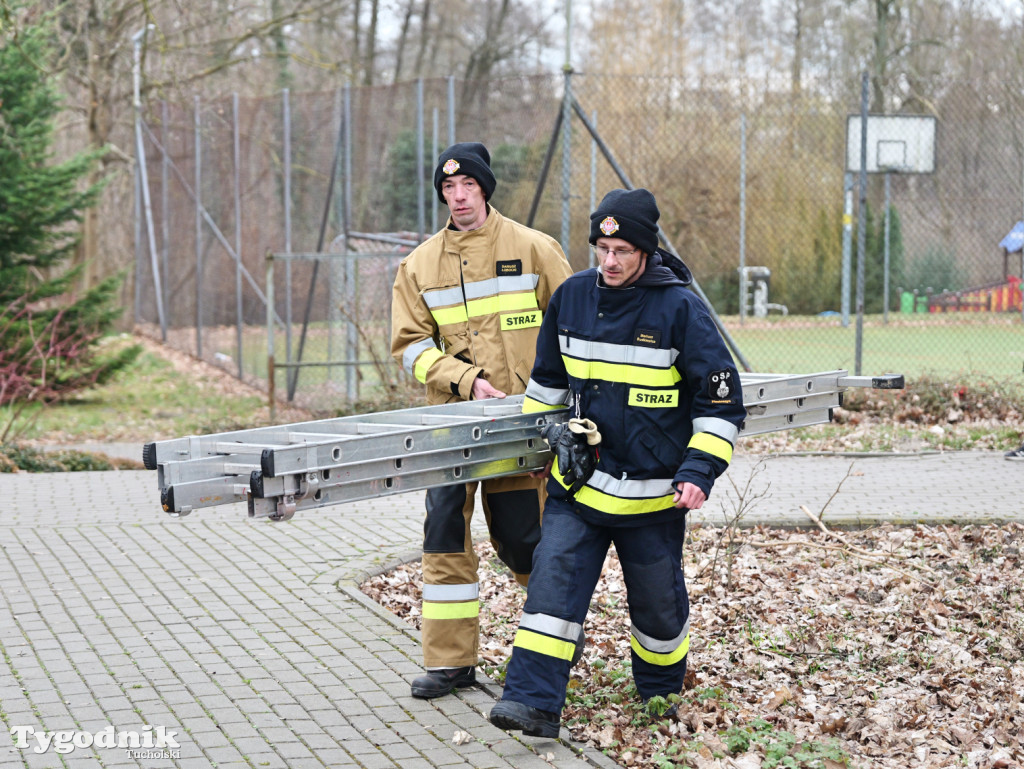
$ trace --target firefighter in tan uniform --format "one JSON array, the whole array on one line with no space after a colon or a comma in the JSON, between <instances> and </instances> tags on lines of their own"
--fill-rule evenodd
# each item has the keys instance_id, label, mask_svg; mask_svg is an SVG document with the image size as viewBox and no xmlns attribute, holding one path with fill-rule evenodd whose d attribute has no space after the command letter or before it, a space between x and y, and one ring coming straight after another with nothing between
<instances>
[{"instance_id":1,"label":"firefighter in tan uniform","mask_svg":"<svg viewBox=\"0 0 1024 769\"><path fill-rule=\"evenodd\" d=\"M525 393L534 359L537 336L551 294L572 272L555 239L506 218L487 204L496 186L487 149L480 143L457 143L442 152L433 179L438 194L451 210L447 226L415 249L399 266L393 290L392 354L404 369L425 385L429 405ZM470 528L477 482L427 490L424 534L422 628L426 674L412 681L412 696L431 699L474 684L479 642L478 560L473 549ZM525 587L539 538L544 481L524 475L482 481L482 504L495 551Z\"/></svg>"}]
</instances>

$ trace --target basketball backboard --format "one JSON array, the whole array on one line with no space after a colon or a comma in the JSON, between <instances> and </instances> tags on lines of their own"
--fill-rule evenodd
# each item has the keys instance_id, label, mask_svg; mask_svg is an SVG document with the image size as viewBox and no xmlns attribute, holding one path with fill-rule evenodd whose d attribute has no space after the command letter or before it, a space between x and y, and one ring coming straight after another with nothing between
<instances>
[{"instance_id":1,"label":"basketball backboard","mask_svg":"<svg viewBox=\"0 0 1024 769\"><path fill-rule=\"evenodd\" d=\"M934 173L936 120L933 116L915 115L867 115L867 145L866 172L871 173ZM859 172L861 161L861 115L847 116L846 172Z\"/></svg>"}]
</instances>

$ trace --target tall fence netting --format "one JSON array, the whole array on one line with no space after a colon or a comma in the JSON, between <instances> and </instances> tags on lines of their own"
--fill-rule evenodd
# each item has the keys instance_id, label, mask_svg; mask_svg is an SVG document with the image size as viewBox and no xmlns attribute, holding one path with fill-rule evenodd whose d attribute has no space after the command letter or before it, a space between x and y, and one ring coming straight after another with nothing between
<instances>
[{"instance_id":1,"label":"tall fence netting","mask_svg":"<svg viewBox=\"0 0 1024 769\"><path fill-rule=\"evenodd\" d=\"M756 372L794 373L855 368L859 190L852 190L853 216L847 216L846 124L861 109L855 83L836 96L751 93L730 83L693 85L680 79L576 75L569 85L579 113L570 120L570 163L564 166L562 138L553 134L563 106L564 77L537 76L470 83L447 79L321 92L150 106L144 131L155 253L142 236L137 247L137 322L176 347L217 363L254 384L268 385L267 259L273 259L275 393L317 410L331 411L407 381L389 352L391 286L398 263L417 242L445 224L447 212L431 185L436 156L453 139L486 143L498 183L492 204L503 213L562 239L564 213L568 214L568 255L574 270L590 267L589 213L603 194L627 181L657 194L664 237L690 266L738 354ZM953 377L965 372L1000 378L1020 375L1024 356L1020 284L1021 250L1003 239L1021 218L1024 139L1022 97L994 83L983 93L974 85L948 81L934 88L935 171L927 174L870 174L866 188L863 283L862 372ZM852 233L846 281L843 275L844 215ZM153 264L159 269L163 318L158 313ZM756 278L741 289L740 259Z\"/></svg>"}]
</instances>

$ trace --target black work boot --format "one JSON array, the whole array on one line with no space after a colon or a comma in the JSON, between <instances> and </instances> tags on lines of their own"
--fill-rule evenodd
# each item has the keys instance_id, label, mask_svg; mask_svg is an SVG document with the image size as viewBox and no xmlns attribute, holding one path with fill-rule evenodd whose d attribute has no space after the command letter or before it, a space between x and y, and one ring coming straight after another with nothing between
<instances>
[{"instance_id":1,"label":"black work boot","mask_svg":"<svg viewBox=\"0 0 1024 769\"><path fill-rule=\"evenodd\" d=\"M493 725L506 730L522 731L525 735L549 738L557 738L560 726L560 714L534 708L525 704L509 700L501 700L494 705L489 715L489 719Z\"/></svg>"},{"instance_id":2,"label":"black work boot","mask_svg":"<svg viewBox=\"0 0 1024 769\"><path fill-rule=\"evenodd\" d=\"M424 675L414 679L411 685L412 696L424 699L430 699L446 695L457 689L476 685L475 666L466 667L431 670Z\"/></svg>"}]
</instances>

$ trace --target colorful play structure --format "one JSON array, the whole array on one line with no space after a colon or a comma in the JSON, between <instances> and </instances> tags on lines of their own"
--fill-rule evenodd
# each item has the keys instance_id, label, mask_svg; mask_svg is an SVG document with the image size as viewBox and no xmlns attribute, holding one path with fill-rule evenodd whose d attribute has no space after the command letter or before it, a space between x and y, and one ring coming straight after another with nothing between
<instances>
[{"instance_id":1,"label":"colorful play structure","mask_svg":"<svg viewBox=\"0 0 1024 769\"><path fill-rule=\"evenodd\" d=\"M905 291L901 293L900 309L902 313L991 312L1022 312L1022 298L1021 277L1010 275L1010 255L1024 250L1024 221L1018 221L1006 236L1000 241L999 246L1003 252L1005 280L967 289L930 294Z\"/></svg>"}]
</instances>

